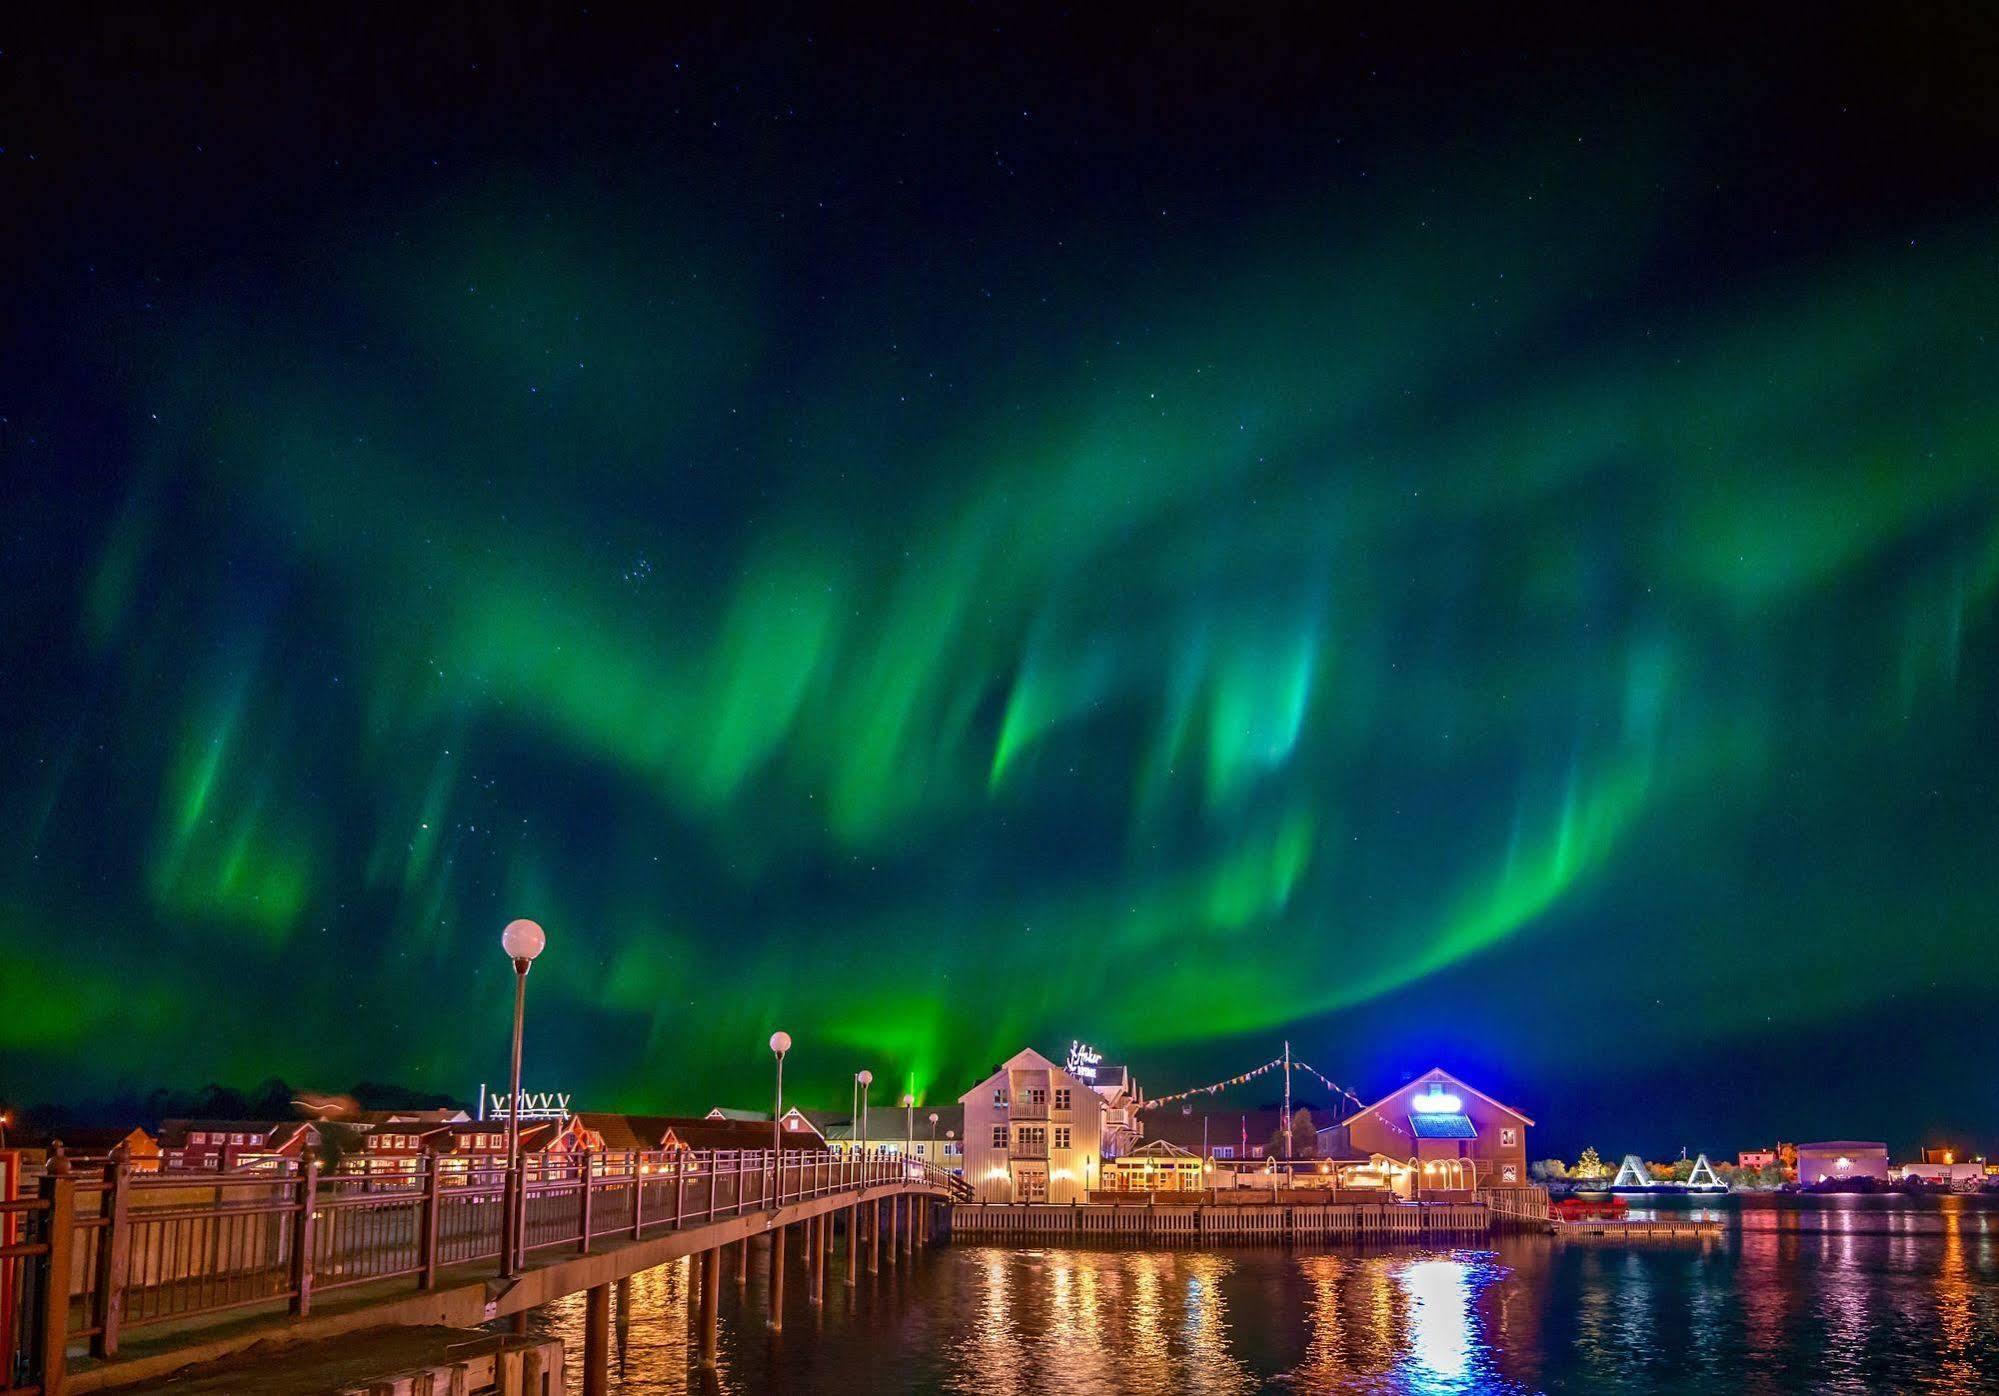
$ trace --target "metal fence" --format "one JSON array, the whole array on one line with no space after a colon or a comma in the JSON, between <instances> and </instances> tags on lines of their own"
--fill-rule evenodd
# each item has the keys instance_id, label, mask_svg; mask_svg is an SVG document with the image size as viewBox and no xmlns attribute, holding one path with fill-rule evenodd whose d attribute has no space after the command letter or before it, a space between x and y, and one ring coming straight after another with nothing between
<instances>
[{"instance_id":1,"label":"metal fence","mask_svg":"<svg viewBox=\"0 0 1999 1396\"><path fill-rule=\"evenodd\" d=\"M321 1171L317 1163L283 1173L136 1173L120 1160L83 1174L59 1160L41 1180L39 1196L1 1204L0 1260L0 1394L40 1392L48 1372L61 1370L68 1347L87 1341L92 1357L115 1357L123 1333L166 1322L261 1305L308 1314L318 1294L399 1279L429 1290L447 1268L484 1261L513 1274L539 1253L564 1249L586 1253L612 1239L636 1239L751 1211L879 1186L928 1186L959 1197L963 1181L932 1164L889 1152L835 1154L762 1151L586 1153L534 1157L514 1171L427 1157L405 1172Z\"/></svg>"}]
</instances>

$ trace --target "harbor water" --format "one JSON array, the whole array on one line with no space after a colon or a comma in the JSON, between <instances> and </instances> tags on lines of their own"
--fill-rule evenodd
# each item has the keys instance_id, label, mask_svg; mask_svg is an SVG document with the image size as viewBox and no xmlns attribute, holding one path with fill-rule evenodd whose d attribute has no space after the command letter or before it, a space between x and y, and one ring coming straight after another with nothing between
<instances>
[{"instance_id":1,"label":"harbor water","mask_svg":"<svg viewBox=\"0 0 1999 1396\"><path fill-rule=\"evenodd\" d=\"M1603 1244L1515 1234L1448 1249L1271 1246L1161 1249L943 1244L848 1287L837 1251L822 1310L809 1306L803 1265L789 1272L784 1331L769 1331L767 1248L754 1245L746 1285L724 1269L720 1371L706 1376L692 1369L690 1268L674 1264L634 1277L625 1304L614 1308L612 1390L630 1396L706 1391L963 1392L989 1396L1117 1392L1673 1392L1677 1391L1952 1392L1999 1390L1999 1204L1984 1198L1725 1199L1707 1206L1730 1222L1720 1241ZM534 1331L564 1337L573 1371L583 1343L580 1294L534 1315Z\"/></svg>"}]
</instances>

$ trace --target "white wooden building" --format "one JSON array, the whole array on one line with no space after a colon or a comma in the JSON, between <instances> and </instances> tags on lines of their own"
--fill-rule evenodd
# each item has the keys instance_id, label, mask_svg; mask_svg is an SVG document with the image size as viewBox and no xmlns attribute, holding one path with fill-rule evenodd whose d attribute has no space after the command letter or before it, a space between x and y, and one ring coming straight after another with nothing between
<instances>
[{"instance_id":1,"label":"white wooden building","mask_svg":"<svg viewBox=\"0 0 1999 1396\"><path fill-rule=\"evenodd\" d=\"M1100 1173L1105 1125L1105 1100L1090 1085L1030 1048L1011 1057L997 1072L959 1098L964 1106L964 1175L981 1202L1067 1202L1083 1200Z\"/></svg>"}]
</instances>

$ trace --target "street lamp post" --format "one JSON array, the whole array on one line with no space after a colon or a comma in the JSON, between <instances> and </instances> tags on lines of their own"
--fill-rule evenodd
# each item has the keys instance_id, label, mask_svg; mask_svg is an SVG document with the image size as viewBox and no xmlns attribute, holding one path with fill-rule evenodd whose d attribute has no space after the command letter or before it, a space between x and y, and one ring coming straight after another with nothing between
<instances>
[{"instance_id":1,"label":"street lamp post","mask_svg":"<svg viewBox=\"0 0 1999 1396\"><path fill-rule=\"evenodd\" d=\"M905 1168L910 1157L913 1153L913 1117L914 1095L907 1092L901 1101L906 1114L905 1129L905 1152L904 1156Z\"/></svg>"},{"instance_id":2,"label":"street lamp post","mask_svg":"<svg viewBox=\"0 0 1999 1396\"><path fill-rule=\"evenodd\" d=\"M506 1234L502 1252L502 1276L510 1278L517 1274L518 1240L525 1200L519 1148L519 1113L521 1094L522 1048L526 980L533 960L544 950L546 941L545 932L536 922L523 918L509 922L502 933L502 947L512 962L516 976L508 1113L508 1130L506 1186L509 1205L503 1208Z\"/></svg>"},{"instance_id":3,"label":"street lamp post","mask_svg":"<svg viewBox=\"0 0 1999 1396\"><path fill-rule=\"evenodd\" d=\"M860 1117L861 1135L860 1146L863 1160L867 1158L868 1144L868 1094L873 1078L871 1070L864 1069L856 1075L856 1079L861 1089L861 1104Z\"/></svg>"},{"instance_id":4,"label":"street lamp post","mask_svg":"<svg viewBox=\"0 0 1999 1396\"><path fill-rule=\"evenodd\" d=\"M787 1032L780 1030L773 1033L768 1043L775 1056L776 1062L773 1114L773 1175L780 1195L782 1188L781 1163L782 1106L782 1074L784 1058L793 1041Z\"/></svg>"},{"instance_id":5,"label":"street lamp post","mask_svg":"<svg viewBox=\"0 0 1999 1396\"><path fill-rule=\"evenodd\" d=\"M928 1118L931 1129L931 1148L929 1152L929 1161L934 1164L942 1164L937 1151L937 1127L939 1120L938 1114L934 1111L929 1113Z\"/></svg>"}]
</instances>

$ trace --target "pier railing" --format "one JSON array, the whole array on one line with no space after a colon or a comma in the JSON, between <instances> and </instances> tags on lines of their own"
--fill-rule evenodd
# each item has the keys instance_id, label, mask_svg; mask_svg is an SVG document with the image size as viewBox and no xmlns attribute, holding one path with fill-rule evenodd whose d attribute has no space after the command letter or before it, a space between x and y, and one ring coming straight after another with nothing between
<instances>
[{"instance_id":1,"label":"pier railing","mask_svg":"<svg viewBox=\"0 0 1999 1396\"><path fill-rule=\"evenodd\" d=\"M408 1172L324 1171L315 1163L281 1172L137 1173L118 1159L86 1174L57 1160L33 1197L0 1204L0 1393L36 1393L71 1345L86 1342L92 1357L115 1357L122 1334L153 1325L262 1305L307 1315L320 1294L396 1279L429 1290L447 1267L490 1261L502 1275L516 1273L541 1252L584 1252L618 1239L638 1239L753 1211L884 1186L927 1186L952 1197L968 1195L962 1180L931 1163L892 1152L733 1151L580 1153L529 1157L517 1171L438 1156L417 1160Z\"/></svg>"}]
</instances>

